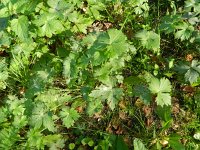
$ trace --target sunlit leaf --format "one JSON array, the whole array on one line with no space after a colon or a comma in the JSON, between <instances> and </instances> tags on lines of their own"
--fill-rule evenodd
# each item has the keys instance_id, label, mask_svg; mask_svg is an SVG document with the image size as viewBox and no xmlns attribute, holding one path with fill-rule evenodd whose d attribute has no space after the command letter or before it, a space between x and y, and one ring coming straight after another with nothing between
<instances>
[{"instance_id":1,"label":"sunlit leaf","mask_svg":"<svg viewBox=\"0 0 200 150\"><path fill-rule=\"evenodd\" d=\"M27 40L28 36L29 24L27 16L25 16L21 15L21 16L18 17L20 18L14 19L11 21L11 28L19 38L23 41Z\"/></svg>"}]
</instances>

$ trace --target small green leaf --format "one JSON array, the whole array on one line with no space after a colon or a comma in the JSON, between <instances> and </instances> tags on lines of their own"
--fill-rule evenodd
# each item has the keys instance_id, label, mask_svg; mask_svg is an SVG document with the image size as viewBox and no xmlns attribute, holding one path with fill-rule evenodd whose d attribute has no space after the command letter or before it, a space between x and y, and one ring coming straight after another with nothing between
<instances>
[{"instance_id":1,"label":"small green leaf","mask_svg":"<svg viewBox=\"0 0 200 150\"><path fill-rule=\"evenodd\" d=\"M19 15L19 18L11 20L11 30L13 30L17 36L18 36L20 40L25 41L27 40L28 36L29 25L28 18L25 16L21 15L20 17Z\"/></svg>"},{"instance_id":2,"label":"small green leaf","mask_svg":"<svg viewBox=\"0 0 200 150\"><path fill-rule=\"evenodd\" d=\"M50 131L54 132L55 131L54 122L52 118L52 116L50 112L48 110L44 105L43 103L37 103L37 104L34 108L32 114L30 122L31 125L38 129L43 125L46 128Z\"/></svg>"},{"instance_id":3,"label":"small green leaf","mask_svg":"<svg viewBox=\"0 0 200 150\"><path fill-rule=\"evenodd\" d=\"M172 89L170 81L168 79L164 78L160 79L160 80L156 78L152 78L150 83L149 87L152 93L157 94L155 93L164 92L162 93L167 92L171 92L171 87Z\"/></svg>"},{"instance_id":4,"label":"small green leaf","mask_svg":"<svg viewBox=\"0 0 200 150\"><path fill-rule=\"evenodd\" d=\"M184 22L176 26L176 30L177 28L178 30L175 34L175 38L181 39L181 41L186 40L190 38L194 30L194 27Z\"/></svg>"},{"instance_id":5,"label":"small green leaf","mask_svg":"<svg viewBox=\"0 0 200 150\"><path fill-rule=\"evenodd\" d=\"M185 149L184 145L180 142L181 136L180 136L176 134L171 134L169 139L169 143L170 145L173 150L185 150Z\"/></svg>"},{"instance_id":6,"label":"small green leaf","mask_svg":"<svg viewBox=\"0 0 200 150\"><path fill-rule=\"evenodd\" d=\"M160 80L156 78L152 78L149 85L149 88L153 94L157 94L156 100L157 104L161 106L166 105L171 105L171 97L169 92L171 92L171 84L169 80L165 78L160 79Z\"/></svg>"},{"instance_id":7,"label":"small green leaf","mask_svg":"<svg viewBox=\"0 0 200 150\"><path fill-rule=\"evenodd\" d=\"M101 100L97 99L95 100L88 101L87 106L87 113L89 116L93 116L92 115L101 111L103 107L102 102Z\"/></svg>"},{"instance_id":8,"label":"small green leaf","mask_svg":"<svg viewBox=\"0 0 200 150\"><path fill-rule=\"evenodd\" d=\"M99 100L102 101L107 100L107 102L109 106L113 111L114 109L121 97L122 97L123 93L122 89L118 88L113 88L108 86L102 85L100 86L95 90L93 90L89 96L95 100Z\"/></svg>"},{"instance_id":9,"label":"small green leaf","mask_svg":"<svg viewBox=\"0 0 200 150\"><path fill-rule=\"evenodd\" d=\"M72 150L75 148L75 144L74 143L70 143L69 145L69 149Z\"/></svg>"},{"instance_id":10,"label":"small green leaf","mask_svg":"<svg viewBox=\"0 0 200 150\"><path fill-rule=\"evenodd\" d=\"M144 104L149 105L152 99L152 96L150 91L146 86L142 85L136 85L134 88L134 94L139 97L140 97L141 100L143 100Z\"/></svg>"},{"instance_id":11,"label":"small green leaf","mask_svg":"<svg viewBox=\"0 0 200 150\"><path fill-rule=\"evenodd\" d=\"M197 60L193 60L191 64L186 63L188 62L183 62L176 66L176 68L175 68L180 74L184 74L185 72L185 80L190 82L190 84L192 84L196 82L197 82L198 79L200 74L200 62Z\"/></svg>"},{"instance_id":12,"label":"small green leaf","mask_svg":"<svg viewBox=\"0 0 200 150\"><path fill-rule=\"evenodd\" d=\"M153 52L155 52L159 51L160 45L160 36L154 32L152 31L148 31L144 30L139 32L136 34L136 36L141 42L142 46L148 49L151 49L155 51Z\"/></svg>"},{"instance_id":13,"label":"small green leaf","mask_svg":"<svg viewBox=\"0 0 200 150\"><path fill-rule=\"evenodd\" d=\"M145 146L140 139L135 138L133 143L134 147L134 150L147 150Z\"/></svg>"},{"instance_id":14,"label":"small green leaf","mask_svg":"<svg viewBox=\"0 0 200 150\"><path fill-rule=\"evenodd\" d=\"M37 20L33 21L33 22L38 28L38 35L41 36L46 36L50 38L51 38L53 34L57 34L61 33L64 29L63 24L62 26L61 20L60 22L57 18L59 17L54 13L45 13L40 16L39 16Z\"/></svg>"},{"instance_id":15,"label":"small green leaf","mask_svg":"<svg viewBox=\"0 0 200 150\"><path fill-rule=\"evenodd\" d=\"M63 124L68 128L69 128L74 125L75 121L77 121L80 116L76 110L72 108L66 107L65 108L64 107L60 113L61 119L62 117Z\"/></svg>"}]
</instances>

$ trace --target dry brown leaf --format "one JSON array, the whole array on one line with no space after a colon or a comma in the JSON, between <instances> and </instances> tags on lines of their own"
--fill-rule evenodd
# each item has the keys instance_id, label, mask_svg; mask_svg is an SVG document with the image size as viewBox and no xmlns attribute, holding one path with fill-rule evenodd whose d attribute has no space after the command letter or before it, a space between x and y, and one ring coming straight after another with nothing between
<instances>
[{"instance_id":1,"label":"dry brown leaf","mask_svg":"<svg viewBox=\"0 0 200 150\"><path fill-rule=\"evenodd\" d=\"M191 62L193 59L193 58L192 54L187 54L186 57L186 61L187 61Z\"/></svg>"}]
</instances>

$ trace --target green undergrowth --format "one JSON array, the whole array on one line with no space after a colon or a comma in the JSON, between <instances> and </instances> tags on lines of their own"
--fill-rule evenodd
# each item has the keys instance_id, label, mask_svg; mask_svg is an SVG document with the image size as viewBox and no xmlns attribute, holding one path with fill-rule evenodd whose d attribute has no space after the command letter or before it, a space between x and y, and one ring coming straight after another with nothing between
<instances>
[{"instance_id":1,"label":"green undergrowth","mask_svg":"<svg viewBox=\"0 0 200 150\"><path fill-rule=\"evenodd\" d=\"M15 149L20 150L39 149L62 150L60 149L95 150L152 150L156 149L175 150L200 150L200 124L199 120L200 114L200 33L200 0L194 0L154 0L45 0L1 0L0 5L0 149Z\"/></svg>"}]
</instances>

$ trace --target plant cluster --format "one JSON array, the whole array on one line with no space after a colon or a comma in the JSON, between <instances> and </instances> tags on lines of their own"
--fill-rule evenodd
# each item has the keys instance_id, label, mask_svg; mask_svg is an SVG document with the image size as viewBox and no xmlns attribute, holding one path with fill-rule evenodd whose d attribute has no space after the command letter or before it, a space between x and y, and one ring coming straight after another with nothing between
<instances>
[{"instance_id":1,"label":"plant cluster","mask_svg":"<svg viewBox=\"0 0 200 150\"><path fill-rule=\"evenodd\" d=\"M156 149L192 150L199 149L200 137L200 124L199 120L200 114L200 34L200 0L168 0L164 1L159 0L54 0L2 0L0 4L0 149L49 149L53 150L66 149L86 150L90 149L101 150L124 150L133 149L137 150Z\"/></svg>"}]
</instances>

